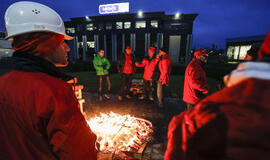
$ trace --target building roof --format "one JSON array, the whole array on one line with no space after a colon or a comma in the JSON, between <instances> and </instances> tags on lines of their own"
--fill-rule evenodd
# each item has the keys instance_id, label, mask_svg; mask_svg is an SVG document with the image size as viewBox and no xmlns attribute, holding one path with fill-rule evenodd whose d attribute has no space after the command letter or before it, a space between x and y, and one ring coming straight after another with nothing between
<instances>
[{"instance_id":1,"label":"building roof","mask_svg":"<svg viewBox=\"0 0 270 160\"><path fill-rule=\"evenodd\" d=\"M264 40L266 36L267 35L260 35L256 36L252 36L244 37L232 38L226 39L226 43L230 43L245 42L251 42L260 41L264 41Z\"/></svg>"},{"instance_id":2,"label":"building roof","mask_svg":"<svg viewBox=\"0 0 270 160\"><path fill-rule=\"evenodd\" d=\"M70 18L72 22L76 21L80 22L83 21L87 22L96 21L104 21L108 20L112 21L122 19L128 20L129 19L133 20L134 19L147 19L158 18L166 21L167 20L173 20L171 19L180 20L189 20L194 21L198 14L180 14L179 18L175 19L175 15L166 15L165 12L144 12L143 15L143 17L138 17L137 13L119 14L107 15L93 16L89 16L87 20L86 17L80 17Z\"/></svg>"}]
</instances>

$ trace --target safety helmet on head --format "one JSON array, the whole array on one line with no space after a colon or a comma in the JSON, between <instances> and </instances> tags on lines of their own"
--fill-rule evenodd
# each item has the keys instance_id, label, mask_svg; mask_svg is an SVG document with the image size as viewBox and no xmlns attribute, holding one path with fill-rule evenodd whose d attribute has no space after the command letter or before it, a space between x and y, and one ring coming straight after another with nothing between
<instances>
[{"instance_id":1,"label":"safety helmet on head","mask_svg":"<svg viewBox=\"0 0 270 160\"><path fill-rule=\"evenodd\" d=\"M205 49L199 49L194 52L194 56L202 56L203 55L208 56L207 50Z\"/></svg>"},{"instance_id":2,"label":"safety helmet on head","mask_svg":"<svg viewBox=\"0 0 270 160\"><path fill-rule=\"evenodd\" d=\"M14 36L21 35L26 33L37 32L51 32L59 34L64 35L66 40L69 40L74 39L70 36L66 35L64 23L59 15L52 9L42 4L34 2L27 1L23 1L21 2L17 2L13 4L6 10L5 17L5 23L7 34L6 40L7 39L12 40Z\"/></svg>"}]
</instances>

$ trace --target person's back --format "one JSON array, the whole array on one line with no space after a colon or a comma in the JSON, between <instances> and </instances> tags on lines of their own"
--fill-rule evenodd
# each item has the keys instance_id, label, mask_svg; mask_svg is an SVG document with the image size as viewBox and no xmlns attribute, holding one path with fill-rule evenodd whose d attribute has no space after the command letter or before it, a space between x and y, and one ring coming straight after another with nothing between
<instances>
[{"instance_id":1,"label":"person's back","mask_svg":"<svg viewBox=\"0 0 270 160\"><path fill-rule=\"evenodd\" d=\"M245 80L239 84L230 88L226 88L219 92L203 100L193 109L187 111L173 118L169 125L168 138L169 138L168 145L165 157L165 160L186 159L190 160L197 159L199 160L204 159L212 160L225 159L244 159L248 160L259 159L270 159L270 145L268 141L270 137L270 130L268 129L270 126L270 111L269 107L270 101L268 97L262 95L270 95L270 79L266 80L258 79L254 78Z\"/></svg>"},{"instance_id":2,"label":"person's back","mask_svg":"<svg viewBox=\"0 0 270 160\"><path fill-rule=\"evenodd\" d=\"M60 72L56 67L67 66L68 64L67 54L70 50L65 41L73 38L66 35L62 20L57 13L48 7L38 3L32 2L16 2L7 9L5 16L7 32L7 39L13 38L12 47L15 51L12 57L0 60L0 140L0 159L25 159L29 160L42 159L89 159L93 160L97 159L97 152L95 146L96 136L91 130L78 108L79 104L72 89L71 85L65 82L73 78ZM41 22L45 26L50 25L42 31L33 27L37 22ZM26 11L33 7L42 11L42 14L35 15ZM50 20L43 18L48 16L47 14L51 15ZM13 20L20 17L18 22ZM29 22L28 20L34 20Z\"/></svg>"}]
</instances>

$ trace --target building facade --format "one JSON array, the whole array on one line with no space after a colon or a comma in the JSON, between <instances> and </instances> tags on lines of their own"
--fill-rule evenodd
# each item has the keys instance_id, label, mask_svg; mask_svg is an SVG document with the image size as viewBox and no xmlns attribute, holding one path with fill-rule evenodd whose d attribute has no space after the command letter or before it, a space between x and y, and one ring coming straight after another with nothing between
<instances>
[{"instance_id":1,"label":"building facade","mask_svg":"<svg viewBox=\"0 0 270 160\"><path fill-rule=\"evenodd\" d=\"M12 55L14 51L11 46L12 41L9 41L5 40L5 32L1 32L0 30L0 59L5 57L9 57L12 56Z\"/></svg>"},{"instance_id":2,"label":"building facade","mask_svg":"<svg viewBox=\"0 0 270 160\"><path fill-rule=\"evenodd\" d=\"M247 52L251 47L252 45L256 43L257 44L262 44L265 38L265 35L261 35L263 36L258 36L244 37L236 38L226 39L226 47L228 60L244 60L245 56L246 56Z\"/></svg>"},{"instance_id":3,"label":"building facade","mask_svg":"<svg viewBox=\"0 0 270 160\"><path fill-rule=\"evenodd\" d=\"M147 55L147 51L150 45L155 45L158 49L163 47L167 48L173 62L184 62L186 57L190 59L187 55L189 55L192 45L192 40L193 22L198 15L198 14L165 15L165 12L150 12L152 13L134 14L129 14L107 15L88 17L71 18L70 21L65 22L66 30L67 33L75 38L68 43L71 49L70 56L70 60L79 60L88 61L92 59L94 54L103 48L107 58L112 61L116 61L119 55L124 52L125 45L131 46L135 55L136 59L140 60Z\"/></svg>"}]
</instances>

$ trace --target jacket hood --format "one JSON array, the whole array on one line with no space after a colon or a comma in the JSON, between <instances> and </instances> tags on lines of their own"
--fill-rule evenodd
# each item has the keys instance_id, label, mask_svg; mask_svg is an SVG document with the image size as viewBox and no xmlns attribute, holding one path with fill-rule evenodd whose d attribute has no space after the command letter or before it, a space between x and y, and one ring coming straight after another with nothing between
<instances>
[{"instance_id":1,"label":"jacket hood","mask_svg":"<svg viewBox=\"0 0 270 160\"><path fill-rule=\"evenodd\" d=\"M238 83L244 80L251 78L261 79L266 80L270 80L270 63L264 62L243 62L245 63L240 63L237 68L237 69L232 72L231 73L231 74L225 76L224 79L224 83L225 83L227 87L229 87Z\"/></svg>"}]
</instances>

